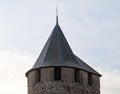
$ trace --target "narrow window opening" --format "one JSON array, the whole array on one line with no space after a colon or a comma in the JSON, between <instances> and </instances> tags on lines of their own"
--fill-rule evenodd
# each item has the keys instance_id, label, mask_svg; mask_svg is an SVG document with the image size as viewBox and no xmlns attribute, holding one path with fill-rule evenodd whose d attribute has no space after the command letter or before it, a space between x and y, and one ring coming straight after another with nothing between
<instances>
[{"instance_id":1,"label":"narrow window opening","mask_svg":"<svg viewBox=\"0 0 120 94\"><path fill-rule=\"evenodd\" d=\"M88 73L88 85L91 86L92 86L92 74L90 73Z\"/></svg>"},{"instance_id":2,"label":"narrow window opening","mask_svg":"<svg viewBox=\"0 0 120 94\"><path fill-rule=\"evenodd\" d=\"M36 71L36 82L40 82L41 80L41 70L40 69Z\"/></svg>"},{"instance_id":3,"label":"narrow window opening","mask_svg":"<svg viewBox=\"0 0 120 94\"><path fill-rule=\"evenodd\" d=\"M61 80L61 67L55 67L54 70L54 80Z\"/></svg>"},{"instance_id":4,"label":"narrow window opening","mask_svg":"<svg viewBox=\"0 0 120 94\"><path fill-rule=\"evenodd\" d=\"M83 75L84 74L80 73L80 84L83 85Z\"/></svg>"},{"instance_id":5,"label":"narrow window opening","mask_svg":"<svg viewBox=\"0 0 120 94\"><path fill-rule=\"evenodd\" d=\"M80 73L79 69L75 69L75 82L80 82Z\"/></svg>"}]
</instances>

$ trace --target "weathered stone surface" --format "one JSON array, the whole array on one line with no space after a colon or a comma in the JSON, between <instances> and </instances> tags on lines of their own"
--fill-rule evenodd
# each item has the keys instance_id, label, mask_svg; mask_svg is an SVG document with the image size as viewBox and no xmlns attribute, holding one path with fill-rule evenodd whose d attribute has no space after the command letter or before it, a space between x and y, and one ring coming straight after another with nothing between
<instances>
[{"instance_id":1,"label":"weathered stone surface","mask_svg":"<svg viewBox=\"0 0 120 94\"><path fill-rule=\"evenodd\" d=\"M61 76L62 80L60 81L54 81L54 68L52 67L48 67L50 68L42 68L41 71L41 81L39 82L36 81L37 76L40 76L35 74L37 74L37 70L32 71L29 73L28 80L28 94L100 94L100 81L99 76L92 74L93 81L91 82L93 82L92 86L89 86L88 83L88 73L85 71L81 70L80 69L78 73L79 73L78 77L80 78L80 82L75 82L75 73L74 68L62 67L61 70Z\"/></svg>"},{"instance_id":2,"label":"weathered stone surface","mask_svg":"<svg viewBox=\"0 0 120 94\"><path fill-rule=\"evenodd\" d=\"M42 68L41 71L41 81L47 81L54 80L54 68L48 67L50 68Z\"/></svg>"},{"instance_id":3,"label":"weathered stone surface","mask_svg":"<svg viewBox=\"0 0 120 94\"><path fill-rule=\"evenodd\" d=\"M75 69L71 68L62 67L61 70L61 75L62 73L61 77L63 81L74 81L74 70Z\"/></svg>"}]
</instances>

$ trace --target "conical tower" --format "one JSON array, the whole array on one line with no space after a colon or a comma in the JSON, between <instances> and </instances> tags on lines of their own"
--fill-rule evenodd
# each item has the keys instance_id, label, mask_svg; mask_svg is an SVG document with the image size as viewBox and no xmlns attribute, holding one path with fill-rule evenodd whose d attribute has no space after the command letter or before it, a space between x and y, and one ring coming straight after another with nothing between
<instances>
[{"instance_id":1,"label":"conical tower","mask_svg":"<svg viewBox=\"0 0 120 94\"><path fill-rule=\"evenodd\" d=\"M88 65L75 55L74 54L71 49L60 27L58 23L58 14L56 17L56 24L52 32L43 49L37 60L32 68L26 74L26 76L28 80L28 94L100 94L100 77L101 75Z\"/></svg>"}]
</instances>

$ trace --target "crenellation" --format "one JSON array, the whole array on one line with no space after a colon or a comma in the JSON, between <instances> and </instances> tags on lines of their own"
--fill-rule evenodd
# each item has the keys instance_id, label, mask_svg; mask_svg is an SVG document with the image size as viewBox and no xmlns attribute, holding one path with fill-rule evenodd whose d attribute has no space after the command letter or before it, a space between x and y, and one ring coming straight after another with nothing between
<instances>
[{"instance_id":1,"label":"crenellation","mask_svg":"<svg viewBox=\"0 0 120 94\"><path fill-rule=\"evenodd\" d=\"M74 81L74 74L75 76L74 72L74 68L62 67L61 70L61 77L62 79L60 80L67 81Z\"/></svg>"},{"instance_id":2,"label":"crenellation","mask_svg":"<svg viewBox=\"0 0 120 94\"><path fill-rule=\"evenodd\" d=\"M97 76L93 74L93 87L97 89L101 88L100 87L100 78Z\"/></svg>"},{"instance_id":3,"label":"crenellation","mask_svg":"<svg viewBox=\"0 0 120 94\"><path fill-rule=\"evenodd\" d=\"M54 80L54 68L52 67L48 67L50 68L41 68L41 81L47 81L52 80L50 81Z\"/></svg>"},{"instance_id":4,"label":"crenellation","mask_svg":"<svg viewBox=\"0 0 120 94\"><path fill-rule=\"evenodd\" d=\"M83 85L84 86L88 86L88 73L85 71L81 70L80 73L82 74L82 78L80 79L83 79L83 83L82 81Z\"/></svg>"},{"instance_id":5,"label":"crenellation","mask_svg":"<svg viewBox=\"0 0 120 94\"><path fill-rule=\"evenodd\" d=\"M37 78L36 74L36 70L32 71L31 71L28 76L28 87L32 87L36 82L36 76Z\"/></svg>"},{"instance_id":6,"label":"crenellation","mask_svg":"<svg viewBox=\"0 0 120 94\"><path fill-rule=\"evenodd\" d=\"M32 73L29 73L29 77L28 75L30 81L29 82L28 92L30 92L27 94L92 94L90 93L95 94L100 94L100 90L99 90L100 88L98 84L99 82L99 77L97 75L93 75L93 86L89 86L87 82L88 73L86 71L80 70L79 69L79 73L81 73L83 77L83 84L79 83L74 80L75 77L74 72L74 68L64 68L66 67L61 68L62 73L61 77L62 75L62 80L60 81L55 81L53 80L54 76L53 77L54 71L54 67L51 67L47 68L42 68L41 71L41 76L40 76L42 80L40 82L36 82L35 80L37 75L36 74L36 70L30 72ZM67 77L70 77L68 78L67 80ZM69 79L70 78L72 78L73 79ZM44 75L47 74L49 75ZM81 78L80 75L79 77Z\"/></svg>"}]
</instances>

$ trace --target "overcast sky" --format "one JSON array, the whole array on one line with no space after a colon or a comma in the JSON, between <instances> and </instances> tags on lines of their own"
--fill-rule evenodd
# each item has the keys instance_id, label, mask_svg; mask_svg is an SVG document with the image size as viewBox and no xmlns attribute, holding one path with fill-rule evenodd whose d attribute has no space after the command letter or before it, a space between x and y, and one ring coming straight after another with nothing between
<instances>
[{"instance_id":1,"label":"overcast sky","mask_svg":"<svg viewBox=\"0 0 120 94\"><path fill-rule=\"evenodd\" d=\"M84 61L91 66L96 70L103 75L101 78L101 94L120 94L120 0L0 0L0 94L27 94L27 83L25 75L24 76L25 72L31 68L35 62L43 47L55 25L56 5L58 6L59 14L59 23L74 53L78 56Z\"/></svg>"}]
</instances>

